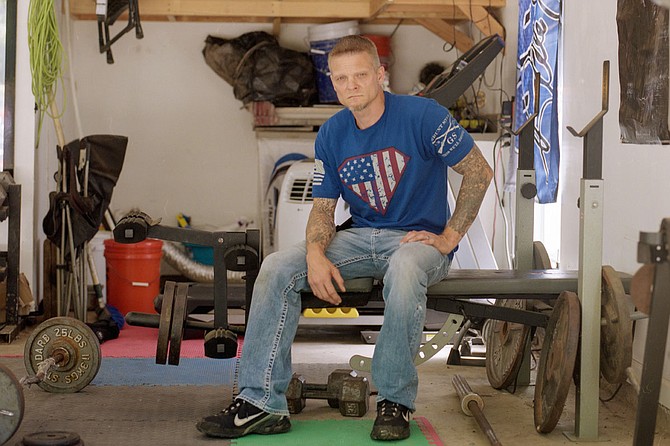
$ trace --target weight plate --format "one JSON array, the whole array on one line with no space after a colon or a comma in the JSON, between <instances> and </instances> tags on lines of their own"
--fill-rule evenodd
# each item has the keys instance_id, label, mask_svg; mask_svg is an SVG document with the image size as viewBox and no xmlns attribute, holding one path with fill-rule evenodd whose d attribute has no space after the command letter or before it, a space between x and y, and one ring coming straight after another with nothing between
<instances>
[{"instance_id":1,"label":"weight plate","mask_svg":"<svg viewBox=\"0 0 670 446\"><path fill-rule=\"evenodd\" d=\"M156 352L156 364L165 365L167 360L173 311L175 286L175 282L166 280L164 288L159 323L158 338Z\"/></svg>"},{"instance_id":2,"label":"weight plate","mask_svg":"<svg viewBox=\"0 0 670 446\"><path fill-rule=\"evenodd\" d=\"M655 276L656 264L643 264L633 276L630 287L631 294L634 304L638 311L648 315L650 311L652 292Z\"/></svg>"},{"instance_id":3,"label":"weight plate","mask_svg":"<svg viewBox=\"0 0 670 446\"><path fill-rule=\"evenodd\" d=\"M505 321L493 320L491 327L486 334L486 355L485 362L488 380L492 387L496 389L503 389L512 385L516 378L521 366L530 329L527 325ZM526 309L526 299L497 299L495 305L524 310Z\"/></svg>"},{"instance_id":4,"label":"weight plate","mask_svg":"<svg viewBox=\"0 0 670 446\"><path fill-rule=\"evenodd\" d=\"M609 384L619 384L626 380L626 369L632 364L632 323L626 301L626 294L619 275L611 266L605 265L602 270L601 315L604 322L601 326L600 371Z\"/></svg>"},{"instance_id":5,"label":"weight plate","mask_svg":"<svg viewBox=\"0 0 670 446\"><path fill-rule=\"evenodd\" d=\"M22 386L10 370L5 366L0 364L0 445L6 443L15 433L18 429L21 423L25 407L25 403Z\"/></svg>"},{"instance_id":6,"label":"weight plate","mask_svg":"<svg viewBox=\"0 0 670 446\"><path fill-rule=\"evenodd\" d=\"M547 326L536 379L534 398L534 417L536 430L541 433L549 433L554 429L563 411L565 403L570 387L579 344L581 317L580 301L574 292L563 291L557 300Z\"/></svg>"},{"instance_id":7,"label":"weight plate","mask_svg":"<svg viewBox=\"0 0 670 446\"><path fill-rule=\"evenodd\" d=\"M48 431L46 432L40 432L29 434L23 437L23 439L20 445L25 446L79 446L83 444L80 439L80 437L76 432L58 431Z\"/></svg>"},{"instance_id":8,"label":"weight plate","mask_svg":"<svg viewBox=\"0 0 670 446\"><path fill-rule=\"evenodd\" d=\"M185 321L186 318L188 283L178 283L176 289L173 307L173 313L170 337L170 341L168 361L169 365L179 365L181 344L183 338Z\"/></svg>"},{"instance_id":9,"label":"weight plate","mask_svg":"<svg viewBox=\"0 0 670 446\"><path fill-rule=\"evenodd\" d=\"M26 342L24 352L24 363L29 374L37 375L39 363L58 354L63 356L62 360L57 363L38 384L44 390L56 393L69 393L78 392L89 384L95 377L99 369L101 361L101 353L98 339L92 330L84 323L76 319L68 317L55 317L44 322L35 329Z\"/></svg>"},{"instance_id":10,"label":"weight plate","mask_svg":"<svg viewBox=\"0 0 670 446\"><path fill-rule=\"evenodd\" d=\"M542 242L538 241L533 241L533 265L534 269L552 269L551 261L545 247Z\"/></svg>"}]
</instances>

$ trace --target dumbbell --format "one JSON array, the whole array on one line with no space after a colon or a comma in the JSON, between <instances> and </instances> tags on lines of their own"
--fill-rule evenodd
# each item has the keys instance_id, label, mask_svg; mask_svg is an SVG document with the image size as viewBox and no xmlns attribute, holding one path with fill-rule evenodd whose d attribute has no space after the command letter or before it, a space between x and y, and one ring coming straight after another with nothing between
<instances>
[{"instance_id":1,"label":"dumbbell","mask_svg":"<svg viewBox=\"0 0 670 446\"><path fill-rule=\"evenodd\" d=\"M367 378L358 375L355 371L343 369L337 369L329 375L327 384L314 384L306 383L304 377L295 373L289 384L286 394L289 412L293 414L299 413L305 408L306 399L326 399L331 408L338 408L343 416L354 417L362 417L367 413L369 406L370 387Z\"/></svg>"}]
</instances>

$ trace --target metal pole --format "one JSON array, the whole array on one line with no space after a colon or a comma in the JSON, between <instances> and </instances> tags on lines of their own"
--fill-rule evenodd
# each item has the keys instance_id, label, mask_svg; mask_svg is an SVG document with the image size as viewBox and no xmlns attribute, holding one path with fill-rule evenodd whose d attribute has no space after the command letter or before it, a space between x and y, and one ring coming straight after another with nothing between
<instances>
[{"instance_id":1,"label":"metal pole","mask_svg":"<svg viewBox=\"0 0 670 446\"><path fill-rule=\"evenodd\" d=\"M466 380L459 375L454 375L452 379L452 383L461 401L461 408L464 413L469 416L473 416L482 431L486 436L492 446L502 446L493 429L483 413L483 401L479 395L473 392Z\"/></svg>"},{"instance_id":2,"label":"metal pole","mask_svg":"<svg viewBox=\"0 0 670 446\"><path fill-rule=\"evenodd\" d=\"M644 355L638 400L633 446L645 446L654 444L654 437L660 391L661 387L667 339L668 325L670 318L670 261L668 245L670 238L670 219L664 219L660 234L650 234L642 233L638 245L638 262L655 265L654 281ZM654 243L648 237L658 238Z\"/></svg>"},{"instance_id":3,"label":"metal pole","mask_svg":"<svg viewBox=\"0 0 670 446\"><path fill-rule=\"evenodd\" d=\"M578 294L582 306L579 384L577 388L575 426L575 440L598 440L598 430L600 361L601 302L602 263L604 183L602 179L602 156L603 118L608 110L609 86L609 61L604 61L602 73L602 109L587 125L581 132L577 132L571 127L566 127L572 135L583 138L583 172L580 184L580 228Z\"/></svg>"}]
</instances>

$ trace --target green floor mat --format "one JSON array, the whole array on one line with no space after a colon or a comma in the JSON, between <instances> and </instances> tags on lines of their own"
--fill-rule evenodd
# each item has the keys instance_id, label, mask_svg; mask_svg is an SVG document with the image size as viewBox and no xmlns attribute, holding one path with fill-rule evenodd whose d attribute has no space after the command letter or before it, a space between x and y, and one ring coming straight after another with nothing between
<instances>
[{"instance_id":1,"label":"green floor mat","mask_svg":"<svg viewBox=\"0 0 670 446\"><path fill-rule=\"evenodd\" d=\"M370 419L330 419L328 420L291 420L292 428L288 433L271 435L251 435L232 440L231 444L239 446L292 446L299 445L322 446L379 446L388 442L373 441L370 437L370 432L374 421ZM430 423L424 417L417 417L410 422L411 434L409 438L398 443L404 446L444 446L438 437Z\"/></svg>"}]
</instances>

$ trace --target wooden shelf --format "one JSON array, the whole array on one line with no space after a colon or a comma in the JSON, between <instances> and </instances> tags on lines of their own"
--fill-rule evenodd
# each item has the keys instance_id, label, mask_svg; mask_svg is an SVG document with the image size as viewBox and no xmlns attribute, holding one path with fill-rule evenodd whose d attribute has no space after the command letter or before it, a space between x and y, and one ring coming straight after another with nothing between
<instances>
[{"instance_id":1,"label":"wooden shelf","mask_svg":"<svg viewBox=\"0 0 670 446\"><path fill-rule=\"evenodd\" d=\"M340 105L318 105L310 107L275 107L271 102L252 102L245 107L252 113L253 126L256 131L266 129L275 130L279 127L308 130L312 131L314 127L320 126L328 119L344 108Z\"/></svg>"},{"instance_id":2,"label":"wooden shelf","mask_svg":"<svg viewBox=\"0 0 670 446\"><path fill-rule=\"evenodd\" d=\"M471 21L485 35L498 34L504 38L504 28L492 13L506 5L506 0L141 0L139 5L141 21L172 21L251 22L272 23L277 32L281 23L320 23L344 20L358 20L363 23L414 23L422 25L448 42L453 44L461 51L467 51L474 43L471 38L457 29L455 25L465 21ZM68 0L71 14L74 18L82 20L97 20L94 0Z\"/></svg>"}]
</instances>

